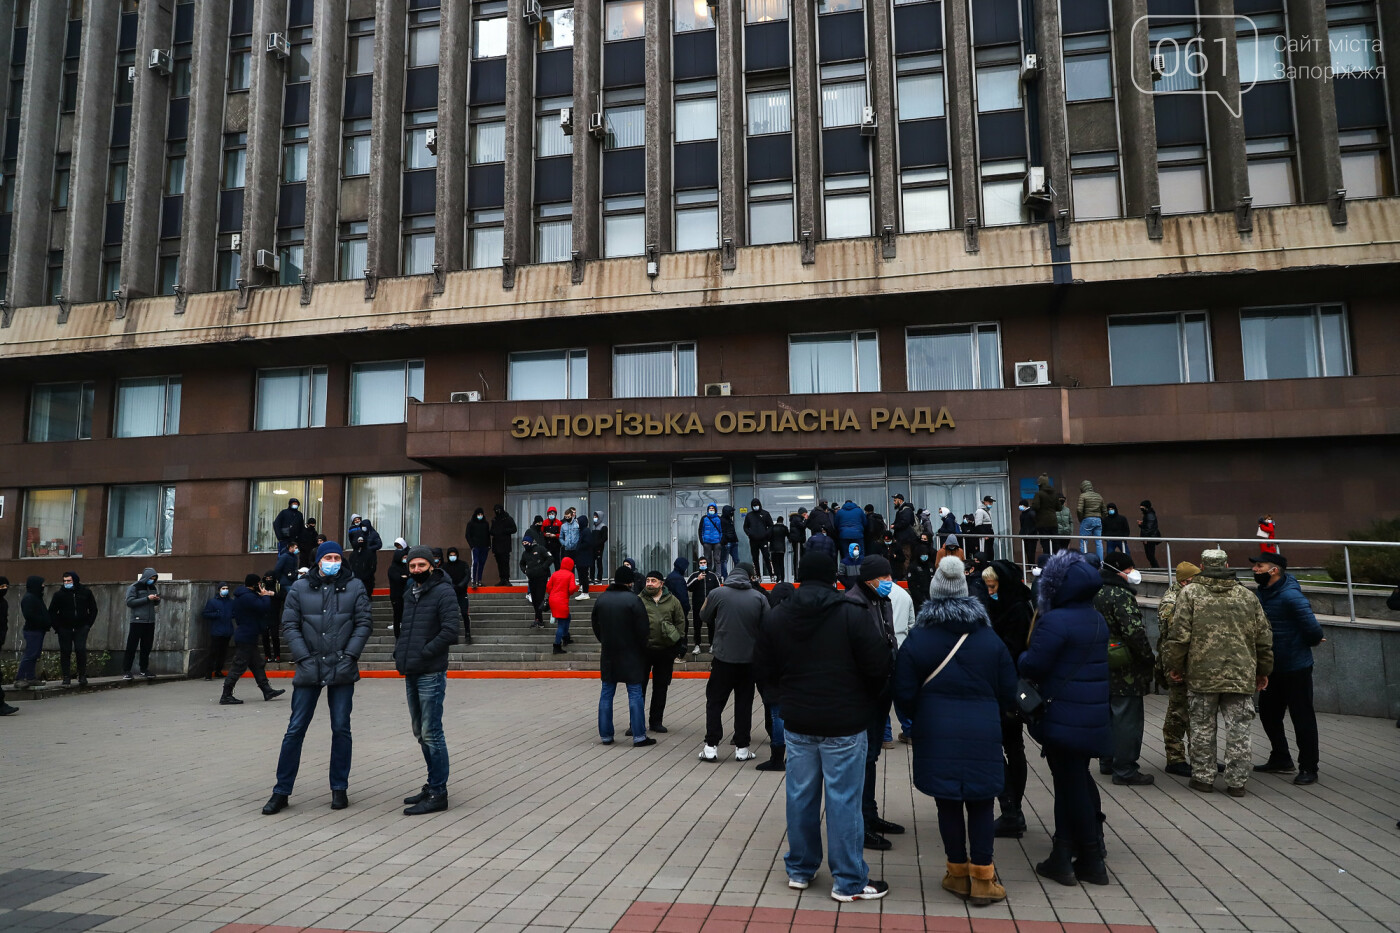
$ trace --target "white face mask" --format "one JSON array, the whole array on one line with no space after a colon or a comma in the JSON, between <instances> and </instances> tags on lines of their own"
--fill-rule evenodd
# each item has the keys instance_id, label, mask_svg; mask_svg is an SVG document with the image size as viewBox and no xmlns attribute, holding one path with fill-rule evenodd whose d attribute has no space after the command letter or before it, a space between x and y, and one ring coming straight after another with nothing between
<instances>
[{"instance_id":1,"label":"white face mask","mask_svg":"<svg viewBox=\"0 0 1400 933\"><path fill-rule=\"evenodd\" d=\"M1125 577L1129 583L1136 585L1140 584L1142 580L1142 574L1135 568L1125 574Z\"/></svg>"},{"instance_id":2,"label":"white face mask","mask_svg":"<svg viewBox=\"0 0 1400 933\"><path fill-rule=\"evenodd\" d=\"M1023 506L1018 506L1018 510L1023 512L1027 510L1027 506L1021 505Z\"/></svg>"}]
</instances>

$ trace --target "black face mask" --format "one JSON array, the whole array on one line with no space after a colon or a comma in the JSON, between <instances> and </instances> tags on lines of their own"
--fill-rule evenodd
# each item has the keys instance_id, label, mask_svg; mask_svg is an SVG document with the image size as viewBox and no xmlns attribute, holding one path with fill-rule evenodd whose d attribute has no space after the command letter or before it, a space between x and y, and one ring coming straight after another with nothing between
<instances>
[{"instance_id":1,"label":"black face mask","mask_svg":"<svg viewBox=\"0 0 1400 933\"><path fill-rule=\"evenodd\" d=\"M1254 579L1259 586L1267 586L1271 581L1273 575L1266 573L1254 573L1253 575Z\"/></svg>"},{"instance_id":2,"label":"black face mask","mask_svg":"<svg viewBox=\"0 0 1400 933\"><path fill-rule=\"evenodd\" d=\"M411 573L410 575L415 582L420 583L426 582L431 576L433 571L429 569L428 571L416 572Z\"/></svg>"}]
</instances>

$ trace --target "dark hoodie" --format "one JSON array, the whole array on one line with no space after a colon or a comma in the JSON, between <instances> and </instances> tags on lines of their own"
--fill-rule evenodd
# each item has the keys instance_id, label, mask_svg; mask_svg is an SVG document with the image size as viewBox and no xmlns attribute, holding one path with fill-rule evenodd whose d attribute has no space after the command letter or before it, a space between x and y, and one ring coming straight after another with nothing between
<instances>
[{"instance_id":1,"label":"dark hoodie","mask_svg":"<svg viewBox=\"0 0 1400 933\"><path fill-rule=\"evenodd\" d=\"M480 548L489 548L491 543L491 526L484 516L484 511L478 509L471 520L467 523L464 534L468 547L473 549Z\"/></svg>"},{"instance_id":2,"label":"dark hoodie","mask_svg":"<svg viewBox=\"0 0 1400 933\"><path fill-rule=\"evenodd\" d=\"M790 582L783 581L774 585L768 593L768 597L770 608L776 608L779 604L792 597L797 592L797 588Z\"/></svg>"},{"instance_id":3,"label":"dark hoodie","mask_svg":"<svg viewBox=\"0 0 1400 933\"><path fill-rule=\"evenodd\" d=\"M748 664L752 662L754 643L768 609L768 603L765 591L754 587L746 570L740 568L732 571L720 588L711 593L701 610L701 621L714 624L713 656L718 660L733 664Z\"/></svg>"},{"instance_id":4,"label":"dark hoodie","mask_svg":"<svg viewBox=\"0 0 1400 933\"><path fill-rule=\"evenodd\" d=\"M440 569L445 573L457 596L463 595L470 582L467 562L463 560L458 549L454 547L448 549ZM458 559L454 561L449 558L455 554Z\"/></svg>"},{"instance_id":5,"label":"dark hoodie","mask_svg":"<svg viewBox=\"0 0 1400 933\"><path fill-rule=\"evenodd\" d=\"M7 590L9 585L9 581L7 577L0 575L0 645L2 647L8 635L8 611Z\"/></svg>"},{"instance_id":6,"label":"dark hoodie","mask_svg":"<svg viewBox=\"0 0 1400 933\"><path fill-rule=\"evenodd\" d=\"M830 584L806 580L794 595L774 607L762 626L754 650L754 679L771 687L780 699L785 728L803 734L826 737L849 736L864 732L876 711L875 700L884 691L891 668L891 656L887 643L861 607L849 601Z\"/></svg>"},{"instance_id":7,"label":"dark hoodie","mask_svg":"<svg viewBox=\"0 0 1400 933\"><path fill-rule=\"evenodd\" d=\"M43 597L44 577L33 575L26 579L26 592L21 601L21 611L23 619L23 630L29 632L47 632L52 626L51 619Z\"/></svg>"},{"instance_id":8,"label":"dark hoodie","mask_svg":"<svg viewBox=\"0 0 1400 933\"><path fill-rule=\"evenodd\" d=\"M690 614L690 603L686 576L689 566L689 561L685 558L677 558L673 564L673 570L664 580L665 585L679 601L685 613Z\"/></svg>"},{"instance_id":9,"label":"dark hoodie","mask_svg":"<svg viewBox=\"0 0 1400 933\"><path fill-rule=\"evenodd\" d=\"M768 511L762 508L760 500L755 497L751 502L751 507L744 520L744 530L747 537L754 543L767 543L773 531L773 520Z\"/></svg>"},{"instance_id":10,"label":"dark hoodie","mask_svg":"<svg viewBox=\"0 0 1400 933\"><path fill-rule=\"evenodd\" d=\"M722 543L737 543L738 540L734 522L734 517L735 511L733 505L724 505L721 511L721 523Z\"/></svg>"},{"instance_id":11,"label":"dark hoodie","mask_svg":"<svg viewBox=\"0 0 1400 933\"><path fill-rule=\"evenodd\" d=\"M50 600L49 613L55 629L73 629L93 625L97 619L98 611L95 598L89 589L81 584L78 573L67 570L66 575L71 577L75 586L70 590L60 586Z\"/></svg>"},{"instance_id":12,"label":"dark hoodie","mask_svg":"<svg viewBox=\"0 0 1400 933\"><path fill-rule=\"evenodd\" d=\"M1120 540L1126 538L1130 535L1130 529L1127 517L1120 512L1115 503L1107 503L1103 520L1103 534L1107 537Z\"/></svg>"},{"instance_id":13,"label":"dark hoodie","mask_svg":"<svg viewBox=\"0 0 1400 933\"><path fill-rule=\"evenodd\" d=\"M498 504L493 511L494 517L490 524L490 530L491 544L493 551L500 553L510 553L512 536L517 533L517 526L515 520ZM543 541L538 529L533 529L535 533L535 541Z\"/></svg>"}]
</instances>

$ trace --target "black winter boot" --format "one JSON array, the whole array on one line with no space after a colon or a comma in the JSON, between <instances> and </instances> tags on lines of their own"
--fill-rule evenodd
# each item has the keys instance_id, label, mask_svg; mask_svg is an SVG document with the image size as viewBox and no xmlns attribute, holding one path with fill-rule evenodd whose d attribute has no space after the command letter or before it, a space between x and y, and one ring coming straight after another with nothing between
<instances>
[{"instance_id":1,"label":"black winter boot","mask_svg":"<svg viewBox=\"0 0 1400 933\"><path fill-rule=\"evenodd\" d=\"M1073 871L1075 878L1084 883L1099 885L1106 885L1110 883L1103 856L1100 842L1093 842L1079 847L1079 857L1074 860Z\"/></svg>"},{"instance_id":2,"label":"black winter boot","mask_svg":"<svg viewBox=\"0 0 1400 933\"><path fill-rule=\"evenodd\" d=\"M240 705L244 702L235 697L230 688L225 688L220 700L220 705Z\"/></svg>"},{"instance_id":3,"label":"black winter boot","mask_svg":"<svg viewBox=\"0 0 1400 933\"><path fill-rule=\"evenodd\" d=\"M770 759L755 766L755 770L766 771L774 771L785 772L785 746L770 747Z\"/></svg>"},{"instance_id":4,"label":"black winter boot","mask_svg":"<svg viewBox=\"0 0 1400 933\"><path fill-rule=\"evenodd\" d=\"M1001 813L994 825L995 836L999 838L1021 838L1026 830L1026 824L1022 809L1019 805L1012 805L1010 801L1003 800L1001 806Z\"/></svg>"},{"instance_id":5,"label":"black winter boot","mask_svg":"<svg viewBox=\"0 0 1400 933\"><path fill-rule=\"evenodd\" d=\"M1066 886L1073 886L1078 884L1073 862L1073 846L1069 841L1055 838L1050 856L1044 861L1036 865L1036 873Z\"/></svg>"},{"instance_id":6,"label":"black winter boot","mask_svg":"<svg viewBox=\"0 0 1400 933\"><path fill-rule=\"evenodd\" d=\"M448 798L446 792L438 793L430 792L425 798L403 810L404 815L419 815L448 810Z\"/></svg>"},{"instance_id":7,"label":"black winter boot","mask_svg":"<svg viewBox=\"0 0 1400 933\"><path fill-rule=\"evenodd\" d=\"M260 688L264 697L265 701L269 701L285 694L285 689L273 689L270 684L265 682Z\"/></svg>"}]
</instances>

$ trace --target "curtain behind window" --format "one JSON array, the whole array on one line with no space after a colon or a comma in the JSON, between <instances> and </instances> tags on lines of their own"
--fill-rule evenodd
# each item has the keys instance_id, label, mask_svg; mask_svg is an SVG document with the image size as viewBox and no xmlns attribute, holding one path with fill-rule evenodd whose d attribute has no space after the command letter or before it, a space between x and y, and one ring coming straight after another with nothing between
<instances>
[{"instance_id":1,"label":"curtain behind window","mask_svg":"<svg viewBox=\"0 0 1400 933\"><path fill-rule=\"evenodd\" d=\"M973 364L973 344L969 329L962 328L910 335L908 343L909 387L911 391L934 391L976 389Z\"/></svg>"},{"instance_id":2,"label":"curtain behind window","mask_svg":"<svg viewBox=\"0 0 1400 933\"><path fill-rule=\"evenodd\" d=\"M156 436L164 433L165 425L167 379L163 377L123 380L118 387L117 417L115 433L117 437L131 437Z\"/></svg>"},{"instance_id":3,"label":"curtain behind window","mask_svg":"<svg viewBox=\"0 0 1400 933\"><path fill-rule=\"evenodd\" d=\"M854 391L856 387L851 338L849 334L833 335L793 336L790 342L790 391L794 393L833 393Z\"/></svg>"}]
</instances>

